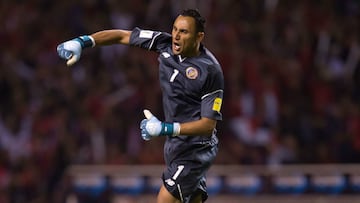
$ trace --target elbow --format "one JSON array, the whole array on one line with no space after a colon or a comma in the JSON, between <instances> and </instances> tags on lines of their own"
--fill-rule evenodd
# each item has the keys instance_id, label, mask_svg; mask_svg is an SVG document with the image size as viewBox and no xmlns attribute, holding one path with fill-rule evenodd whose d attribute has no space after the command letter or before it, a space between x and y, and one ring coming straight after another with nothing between
<instances>
[{"instance_id":1,"label":"elbow","mask_svg":"<svg viewBox=\"0 0 360 203\"><path fill-rule=\"evenodd\" d=\"M214 134L214 132L216 129L216 124L217 124L216 120L208 119L206 119L206 122L204 124L204 134L210 136L213 134Z\"/></svg>"}]
</instances>

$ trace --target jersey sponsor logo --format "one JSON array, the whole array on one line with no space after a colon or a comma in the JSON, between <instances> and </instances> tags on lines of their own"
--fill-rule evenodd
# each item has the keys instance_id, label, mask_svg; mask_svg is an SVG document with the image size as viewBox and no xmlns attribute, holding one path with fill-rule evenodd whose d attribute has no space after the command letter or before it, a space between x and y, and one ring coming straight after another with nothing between
<instances>
[{"instance_id":1,"label":"jersey sponsor logo","mask_svg":"<svg viewBox=\"0 0 360 203\"><path fill-rule=\"evenodd\" d=\"M139 38L143 38L150 39L152 38L154 32L149 30L141 30L139 36Z\"/></svg>"},{"instance_id":2,"label":"jersey sponsor logo","mask_svg":"<svg viewBox=\"0 0 360 203\"><path fill-rule=\"evenodd\" d=\"M192 79L196 79L198 76L198 70L196 68L192 67L188 67L186 70L186 74L187 78Z\"/></svg>"},{"instance_id":3,"label":"jersey sponsor logo","mask_svg":"<svg viewBox=\"0 0 360 203\"><path fill-rule=\"evenodd\" d=\"M222 99L218 97L216 98L215 99L213 104L213 108L211 108L215 111L219 112L221 108L222 103Z\"/></svg>"}]
</instances>

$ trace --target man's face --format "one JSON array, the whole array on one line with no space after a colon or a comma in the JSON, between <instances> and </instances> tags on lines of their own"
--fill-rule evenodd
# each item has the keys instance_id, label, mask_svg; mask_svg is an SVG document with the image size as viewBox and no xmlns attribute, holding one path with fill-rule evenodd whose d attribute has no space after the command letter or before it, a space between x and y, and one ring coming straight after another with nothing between
<instances>
[{"instance_id":1,"label":"man's face","mask_svg":"<svg viewBox=\"0 0 360 203\"><path fill-rule=\"evenodd\" d=\"M185 16L180 16L182 15L178 16L173 25L172 34L172 50L175 55L180 55L184 57L190 57L198 55L199 51L199 45L203 37L204 33L202 32L197 33L196 30L195 21L196 20L191 17Z\"/></svg>"}]
</instances>

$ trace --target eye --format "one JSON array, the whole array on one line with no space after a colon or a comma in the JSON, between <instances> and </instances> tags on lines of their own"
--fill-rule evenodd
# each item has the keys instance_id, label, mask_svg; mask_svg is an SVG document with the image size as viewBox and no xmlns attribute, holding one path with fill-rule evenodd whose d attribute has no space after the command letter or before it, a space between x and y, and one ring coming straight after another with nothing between
<instances>
[{"instance_id":1,"label":"eye","mask_svg":"<svg viewBox=\"0 0 360 203\"><path fill-rule=\"evenodd\" d=\"M181 29L180 32L185 34L189 32L188 31L184 29Z\"/></svg>"}]
</instances>

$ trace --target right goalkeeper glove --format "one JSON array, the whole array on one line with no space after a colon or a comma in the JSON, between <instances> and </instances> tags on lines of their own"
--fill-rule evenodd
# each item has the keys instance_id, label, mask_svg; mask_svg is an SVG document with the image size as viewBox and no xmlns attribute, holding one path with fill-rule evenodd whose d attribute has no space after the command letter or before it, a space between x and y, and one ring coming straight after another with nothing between
<instances>
[{"instance_id":1,"label":"right goalkeeper glove","mask_svg":"<svg viewBox=\"0 0 360 203\"><path fill-rule=\"evenodd\" d=\"M95 43L94 39L91 36L85 35L62 43L57 46L57 51L59 56L64 59L67 60L67 65L70 66L72 65L79 60L81 55L82 49L89 47L94 47Z\"/></svg>"}]
</instances>

